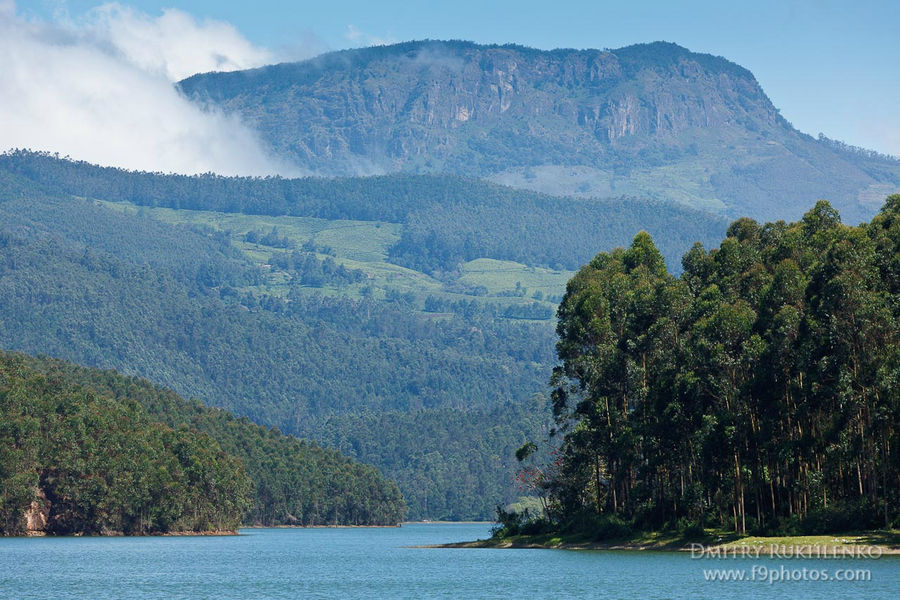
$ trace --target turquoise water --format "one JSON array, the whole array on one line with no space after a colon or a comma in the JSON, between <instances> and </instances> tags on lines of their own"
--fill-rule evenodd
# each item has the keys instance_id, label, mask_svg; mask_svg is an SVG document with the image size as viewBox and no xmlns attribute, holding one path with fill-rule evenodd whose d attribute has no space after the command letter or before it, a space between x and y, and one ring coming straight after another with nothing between
<instances>
[{"instance_id":1,"label":"turquoise water","mask_svg":"<svg viewBox=\"0 0 900 600\"><path fill-rule=\"evenodd\" d=\"M94 538L36 538L0 539L0 598L39 598L427 598L792 598L892 599L900 597L900 560L892 556L876 560L720 559L694 560L689 553L533 550L427 549L408 546L474 539L488 535L488 524L416 524L386 529L249 529L234 537ZM725 582L711 583L704 579L704 569L750 569L755 566L773 569L827 569L831 575L838 569L867 569L871 574L869 581Z\"/></svg>"}]
</instances>

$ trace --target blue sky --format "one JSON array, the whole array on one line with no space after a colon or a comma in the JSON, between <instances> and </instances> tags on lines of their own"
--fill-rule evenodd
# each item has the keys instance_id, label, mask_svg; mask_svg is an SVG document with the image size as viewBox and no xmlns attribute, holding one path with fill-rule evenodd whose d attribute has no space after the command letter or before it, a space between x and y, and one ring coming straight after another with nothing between
<instances>
[{"instance_id":1,"label":"blue sky","mask_svg":"<svg viewBox=\"0 0 900 600\"><path fill-rule=\"evenodd\" d=\"M900 1L837 2L828 0L731 2L725 1L636 1L558 0L554 2L469 0L401 2L394 0L331 0L324 2L189 0L124 0L120 3L153 15L170 6L202 18L229 22L254 44L272 49L276 56L295 56L374 43L420 39L463 39L486 43L516 43L540 48L573 47L616 48L634 43L664 40L678 43L694 51L721 55L751 70L782 114L800 130L813 134L821 133L854 144L900 156L900 37L896 30L900 22ZM46 19L75 18L101 3L94 0L18 0L18 13Z\"/></svg>"}]
</instances>

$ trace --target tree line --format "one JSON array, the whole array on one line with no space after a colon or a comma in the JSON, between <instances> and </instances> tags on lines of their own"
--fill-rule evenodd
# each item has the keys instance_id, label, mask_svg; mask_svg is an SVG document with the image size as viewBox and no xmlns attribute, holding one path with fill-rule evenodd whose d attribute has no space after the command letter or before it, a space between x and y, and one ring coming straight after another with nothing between
<instances>
[{"instance_id":1,"label":"tree line","mask_svg":"<svg viewBox=\"0 0 900 600\"><path fill-rule=\"evenodd\" d=\"M559 314L557 350L560 362L553 375L553 407L561 443L557 460L547 465L529 467L529 484L547 499L549 526L558 528L593 514L651 529L687 523L730 528L737 532L826 531L896 526L900 517L900 327L900 195L894 195L870 223L854 227L843 225L837 212L822 200L799 221L760 224L746 217L733 223L720 246L708 252L698 243L683 258L683 273L678 279L669 274L648 233L639 233L629 248L599 254L570 280Z\"/></svg>"},{"instance_id":2,"label":"tree line","mask_svg":"<svg viewBox=\"0 0 900 600\"><path fill-rule=\"evenodd\" d=\"M114 201L126 201L141 206L240 213L404 223L400 239L389 251L389 259L398 264L431 273L456 271L458 263L484 257L521 262L526 265L576 269L598 248L626 244L632 232L641 227L655 233L665 258L675 263L694 239L709 244L721 238L727 222L720 217L665 202L631 198L600 200L556 197L531 191L514 189L474 179L445 175L399 175L329 179L308 177L299 179L177 175L131 171L62 159L55 155L23 151L0 154L0 170L35 182L47 192Z\"/></svg>"}]
</instances>

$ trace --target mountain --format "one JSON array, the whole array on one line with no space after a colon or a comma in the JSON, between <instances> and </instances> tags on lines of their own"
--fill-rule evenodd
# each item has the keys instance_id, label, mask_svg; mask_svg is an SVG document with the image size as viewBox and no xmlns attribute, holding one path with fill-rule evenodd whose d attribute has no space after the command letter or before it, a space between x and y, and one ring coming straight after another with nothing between
<instances>
[{"instance_id":1,"label":"mountain","mask_svg":"<svg viewBox=\"0 0 900 600\"><path fill-rule=\"evenodd\" d=\"M246 71L195 75L178 84L187 97L240 115L279 154L316 173L332 175L392 173L441 173L489 178L497 182L557 194L607 197L627 195L677 202L733 217L750 216L759 219L798 218L815 199L828 198L850 223L871 217L887 194L900 189L900 161L800 133L782 117L749 71L720 57L695 53L674 44L658 42L610 50L538 50L516 46L485 46L459 41L422 41L329 53L303 62L274 65Z\"/></svg>"},{"instance_id":2,"label":"mountain","mask_svg":"<svg viewBox=\"0 0 900 600\"><path fill-rule=\"evenodd\" d=\"M136 375L287 433L310 438L378 468L401 486L411 518L454 519L490 518L496 499L517 499L515 448L548 428L544 393L553 358L553 314L575 261L589 259L595 248L622 245L642 224L656 233L674 265L695 237L711 245L724 234L724 222L703 212L635 199L587 200L555 197L452 176L403 175L332 180L312 179L189 177L122 171L24 151L0 155L0 348L50 356Z\"/></svg>"}]
</instances>

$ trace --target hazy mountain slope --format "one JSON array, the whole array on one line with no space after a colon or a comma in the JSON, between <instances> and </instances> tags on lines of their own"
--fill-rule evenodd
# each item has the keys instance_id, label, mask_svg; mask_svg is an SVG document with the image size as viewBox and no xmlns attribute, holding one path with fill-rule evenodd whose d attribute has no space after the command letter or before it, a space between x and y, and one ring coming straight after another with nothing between
<instances>
[{"instance_id":1,"label":"hazy mountain slope","mask_svg":"<svg viewBox=\"0 0 900 600\"><path fill-rule=\"evenodd\" d=\"M0 347L45 354L140 375L268 425L336 445L336 440L326 439L322 425L329 415L420 411L425 419L433 407L442 407L473 431L492 429L487 412L467 410L523 398L544 387L551 346L551 325L476 323L444 314L438 319L392 305L351 299L299 298L289 302L262 292L257 295L234 291L252 288L260 272L244 258L227 256L216 235L164 224L145 217L121 214L80 199L53 197L17 184L8 176L0 176L4 193L0 199ZM397 428L406 427L405 443L393 444L389 462L369 452L354 452L360 459L384 470L415 471L414 451L424 451L441 476L435 489L454 504L432 502L430 511L422 502L409 506L411 518L487 518L492 506L474 497L454 501L474 488L460 485L462 477L475 482L474 489L491 489L491 497L515 498L509 457L499 462L440 446L441 442L396 420L393 434L358 427L343 438L359 448L356 438L398 437ZM530 421L508 422L505 445L512 446L531 436ZM467 467L477 458L479 464L504 467L498 472L480 467L474 475ZM303 519L297 512L283 506L277 509Z\"/></svg>"},{"instance_id":2,"label":"hazy mountain slope","mask_svg":"<svg viewBox=\"0 0 900 600\"><path fill-rule=\"evenodd\" d=\"M681 255L698 239L708 247L723 238L727 220L704 212L644 199L583 199L561 198L454 176L422 176L404 175L336 179L314 178L291 179L164 175L101 167L30 152L0 154L0 170L31 181L38 188L60 194L128 202L142 206L275 216L282 215L347 220L374 221L403 224L399 239L389 250L390 259L400 264L428 270L456 270L458 263L481 258L512 260L531 266L553 266L576 269L600 249L629 244L635 233L643 228L653 235L670 268L679 271Z\"/></svg>"},{"instance_id":3,"label":"hazy mountain slope","mask_svg":"<svg viewBox=\"0 0 900 600\"><path fill-rule=\"evenodd\" d=\"M646 222L676 260L695 236L713 244L725 227L721 220L698 211L632 200L591 201L556 198L455 177L405 175L341 180L296 180L166 176L101 168L36 154L22 153L0 156L0 346L134 373L284 431L318 440L378 467L401 485L413 518L489 518L495 499L515 500L515 462L510 451L538 434L543 418L531 396L545 390L553 357L553 309L568 272L530 265L573 262L629 238ZM277 247L247 241L250 232L257 232ZM322 266L317 278L298 263Z\"/></svg>"},{"instance_id":4,"label":"hazy mountain slope","mask_svg":"<svg viewBox=\"0 0 900 600\"><path fill-rule=\"evenodd\" d=\"M277 150L306 168L326 174L405 172L452 173L493 178L504 183L554 193L576 193L603 196L628 194L676 201L737 216L772 219L797 217L818 197L828 197L850 222L872 215L887 192L900 187L900 162L854 152L797 132L780 115L750 72L722 58L695 53L669 43L642 44L611 51L589 50L540 51L516 46L481 46L465 42L426 41L331 53L303 62L269 66L248 71L197 75L179 83L184 93L202 103L209 102L240 114Z\"/></svg>"}]
</instances>

